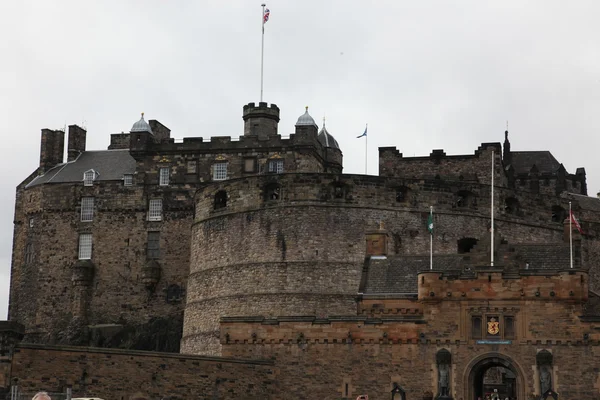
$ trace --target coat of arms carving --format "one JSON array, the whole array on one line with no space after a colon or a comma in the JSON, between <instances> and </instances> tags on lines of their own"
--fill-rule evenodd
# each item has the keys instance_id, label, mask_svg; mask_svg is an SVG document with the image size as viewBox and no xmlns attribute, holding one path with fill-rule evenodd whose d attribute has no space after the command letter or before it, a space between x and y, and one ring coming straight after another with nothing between
<instances>
[{"instance_id":1,"label":"coat of arms carving","mask_svg":"<svg viewBox=\"0 0 600 400\"><path fill-rule=\"evenodd\" d=\"M499 321L498 321L493 317L489 319L489 321L487 323L487 332L491 335L497 335L499 332Z\"/></svg>"}]
</instances>

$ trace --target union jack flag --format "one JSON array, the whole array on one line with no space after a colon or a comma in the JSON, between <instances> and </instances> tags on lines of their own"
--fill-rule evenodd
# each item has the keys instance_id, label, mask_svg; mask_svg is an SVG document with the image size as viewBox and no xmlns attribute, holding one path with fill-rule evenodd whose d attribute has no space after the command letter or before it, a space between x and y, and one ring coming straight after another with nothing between
<instances>
[{"instance_id":1,"label":"union jack flag","mask_svg":"<svg viewBox=\"0 0 600 400\"><path fill-rule=\"evenodd\" d=\"M267 7L264 11L263 18L263 24L267 22L269 20L270 12L270 11Z\"/></svg>"},{"instance_id":2,"label":"union jack flag","mask_svg":"<svg viewBox=\"0 0 600 400\"><path fill-rule=\"evenodd\" d=\"M584 233L582 228L579 222L571 210L570 212L570 216L571 222L576 228L579 232L581 234L583 234Z\"/></svg>"}]
</instances>

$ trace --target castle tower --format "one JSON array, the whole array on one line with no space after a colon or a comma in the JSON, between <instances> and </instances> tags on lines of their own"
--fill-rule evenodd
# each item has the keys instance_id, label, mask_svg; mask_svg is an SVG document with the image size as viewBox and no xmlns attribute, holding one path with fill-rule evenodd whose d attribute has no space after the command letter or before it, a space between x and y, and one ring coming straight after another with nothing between
<instances>
[{"instance_id":1,"label":"castle tower","mask_svg":"<svg viewBox=\"0 0 600 400\"><path fill-rule=\"evenodd\" d=\"M253 103L249 103L243 107L244 133L245 136L256 135L267 138L278 134L279 111L277 104L271 104L270 108L266 102L260 102L258 107Z\"/></svg>"}]
</instances>

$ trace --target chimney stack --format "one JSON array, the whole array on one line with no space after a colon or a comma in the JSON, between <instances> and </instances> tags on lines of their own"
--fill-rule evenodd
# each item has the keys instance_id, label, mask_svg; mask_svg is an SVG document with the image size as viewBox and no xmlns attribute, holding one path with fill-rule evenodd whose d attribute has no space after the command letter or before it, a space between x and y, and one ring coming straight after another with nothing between
<instances>
[{"instance_id":1,"label":"chimney stack","mask_svg":"<svg viewBox=\"0 0 600 400\"><path fill-rule=\"evenodd\" d=\"M65 132L60 130L42 129L41 134L41 145L40 156L39 173L43 174L44 173L55 166L63 162L64 144L64 138Z\"/></svg>"},{"instance_id":2,"label":"chimney stack","mask_svg":"<svg viewBox=\"0 0 600 400\"><path fill-rule=\"evenodd\" d=\"M69 125L68 130L68 145L67 160L68 162L73 161L83 152L85 151L86 145L86 130L76 125Z\"/></svg>"}]
</instances>

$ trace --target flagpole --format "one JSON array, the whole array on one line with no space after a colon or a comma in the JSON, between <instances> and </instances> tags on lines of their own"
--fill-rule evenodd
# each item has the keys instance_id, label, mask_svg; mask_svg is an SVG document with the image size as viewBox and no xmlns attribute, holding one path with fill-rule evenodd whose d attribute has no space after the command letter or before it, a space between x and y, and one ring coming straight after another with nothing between
<instances>
[{"instance_id":1,"label":"flagpole","mask_svg":"<svg viewBox=\"0 0 600 400\"><path fill-rule=\"evenodd\" d=\"M367 171L368 171L367 167L368 147L368 135L365 135L365 175L367 175ZM366 124L365 132L367 132L367 130L368 124Z\"/></svg>"},{"instance_id":2,"label":"flagpole","mask_svg":"<svg viewBox=\"0 0 600 400\"><path fill-rule=\"evenodd\" d=\"M263 67L264 61L263 63L264 57L264 25L265 21L264 20L264 15L266 3L265 5L264 3L260 6L262 6L262 13L261 17L262 29L261 52L261 79L260 98L260 102L264 101L263 100Z\"/></svg>"},{"instance_id":3,"label":"flagpole","mask_svg":"<svg viewBox=\"0 0 600 400\"><path fill-rule=\"evenodd\" d=\"M434 269L433 268L433 230L431 230L430 233L430 270ZM433 223L433 208L434 207L430 206L430 219Z\"/></svg>"},{"instance_id":4,"label":"flagpole","mask_svg":"<svg viewBox=\"0 0 600 400\"><path fill-rule=\"evenodd\" d=\"M492 149L492 164L491 187L491 266L494 267L494 175L495 157L495 153Z\"/></svg>"},{"instance_id":5,"label":"flagpole","mask_svg":"<svg viewBox=\"0 0 600 400\"><path fill-rule=\"evenodd\" d=\"M572 236L572 209L571 202L569 202L569 232L570 252L570 267L572 270L573 266L573 255Z\"/></svg>"}]
</instances>

